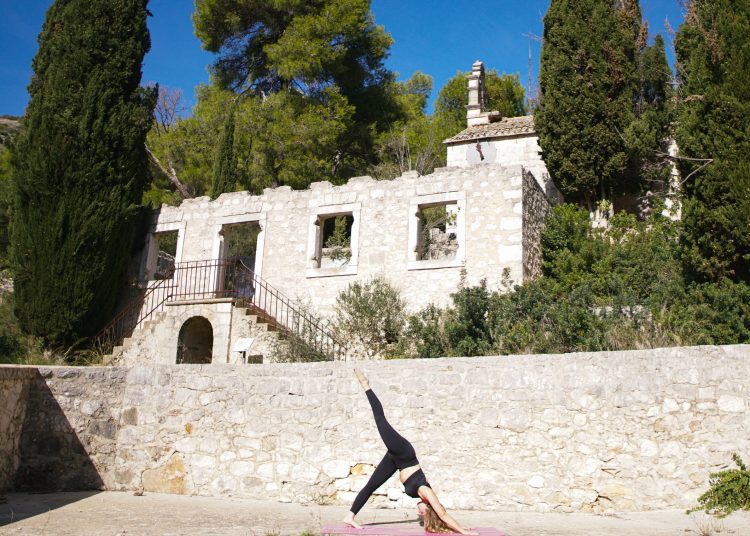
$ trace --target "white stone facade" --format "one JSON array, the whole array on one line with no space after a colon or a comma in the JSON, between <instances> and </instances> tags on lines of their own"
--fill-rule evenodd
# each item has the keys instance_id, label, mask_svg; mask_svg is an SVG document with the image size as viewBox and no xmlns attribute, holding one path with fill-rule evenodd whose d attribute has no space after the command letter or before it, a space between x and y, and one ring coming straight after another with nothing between
<instances>
[{"instance_id":1,"label":"white stone facade","mask_svg":"<svg viewBox=\"0 0 750 536\"><path fill-rule=\"evenodd\" d=\"M306 191L294 191L287 187L265 190L262 196L253 196L245 192L224 194L214 201L207 198L188 199L177 207L163 206L159 212L153 230L157 232L166 229L179 231L177 262L219 259L225 256L222 229L225 225L243 222L258 222L261 228L255 259L255 273L288 296L310 305L321 314L330 314L338 294L352 282L382 275L401 291L412 312L431 303L443 306L450 302L450 294L458 288L464 271L466 284L475 285L485 278L490 289L500 289L501 274L507 269L513 282L524 282L523 223L524 204L540 192L530 183L524 184L522 166L479 165L468 168L443 168L430 175L420 177L410 172L395 180L377 181L369 177L353 178L346 185L334 186L327 182L315 183ZM442 204L455 207L458 250L453 259L418 260L416 253L420 208ZM318 251L320 227L314 223L319 217L350 213L354 219L351 234L351 260L339 266L318 267L315 258Z\"/></svg>"},{"instance_id":2,"label":"white stone facade","mask_svg":"<svg viewBox=\"0 0 750 536\"><path fill-rule=\"evenodd\" d=\"M541 151L536 133L531 135L519 135L500 138L492 138L466 141L447 145L447 167L469 167L480 163L491 164L498 163L507 166L519 165L527 169L537 178L541 187L545 188L548 178L547 168L541 157Z\"/></svg>"},{"instance_id":3,"label":"white stone facade","mask_svg":"<svg viewBox=\"0 0 750 536\"><path fill-rule=\"evenodd\" d=\"M163 206L155 216L152 232L144 251L140 272L145 280L154 272L157 232L178 231L175 261L181 263L225 258L226 250L223 229L232 224L256 222L259 227L254 272L288 297L324 317L332 317L336 298L350 283L382 276L400 290L410 312L432 303L444 307L462 282L472 286L485 279L490 289L500 290L504 272L517 284L537 274L539 264L538 233L549 208L546 199L534 178L520 166L482 164L469 167L439 169L428 177L409 172L394 180L377 181L369 177L353 178L346 185L334 186L327 182L315 183L306 191L294 191L287 187L266 190L258 197L245 192L224 194L212 202L208 197L187 200L177 207ZM229 303L206 299L201 303L166 304L153 318L145 335L141 330L122 355L120 363L174 363L178 333L184 321L192 316L204 316L214 328L213 362L234 362L239 358L231 351L238 339L251 336L250 329L232 329L235 308ZM417 252L420 239L420 210L443 205L451 216L447 229L458 243L454 254L449 257L421 261ZM353 218L350 240L351 254L349 260L327 265L319 262L321 247L321 219L343 214Z\"/></svg>"}]
</instances>

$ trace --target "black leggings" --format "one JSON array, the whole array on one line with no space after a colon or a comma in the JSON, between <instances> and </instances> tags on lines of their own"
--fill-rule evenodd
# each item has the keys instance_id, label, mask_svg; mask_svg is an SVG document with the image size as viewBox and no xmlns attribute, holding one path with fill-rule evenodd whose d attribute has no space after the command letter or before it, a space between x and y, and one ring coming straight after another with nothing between
<instances>
[{"instance_id":1,"label":"black leggings","mask_svg":"<svg viewBox=\"0 0 750 536\"><path fill-rule=\"evenodd\" d=\"M388 422L385 417L382 405L374 393L368 389L366 395L371 406L378 431L385 445L388 450L365 486L358 494L354 501L350 511L356 515L375 491L381 486L398 470L413 466L418 464L414 449L410 442L397 433Z\"/></svg>"}]
</instances>

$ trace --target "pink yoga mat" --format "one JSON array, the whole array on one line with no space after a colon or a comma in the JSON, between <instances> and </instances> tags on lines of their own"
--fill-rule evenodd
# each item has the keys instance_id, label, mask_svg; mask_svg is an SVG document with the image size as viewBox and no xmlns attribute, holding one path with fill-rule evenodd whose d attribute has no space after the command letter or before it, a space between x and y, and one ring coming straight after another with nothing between
<instances>
[{"instance_id":1,"label":"pink yoga mat","mask_svg":"<svg viewBox=\"0 0 750 536\"><path fill-rule=\"evenodd\" d=\"M430 535L433 533L427 533L421 526L414 524L380 524L364 525L362 529L358 529L342 524L330 525L321 527L321 535L325 536L330 535L388 536L421 536ZM476 532L483 536L505 536L503 532L491 527L470 528L471 532ZM456 533L444 533L440 536L460 536Z\"/></svg>"}]
</instances>

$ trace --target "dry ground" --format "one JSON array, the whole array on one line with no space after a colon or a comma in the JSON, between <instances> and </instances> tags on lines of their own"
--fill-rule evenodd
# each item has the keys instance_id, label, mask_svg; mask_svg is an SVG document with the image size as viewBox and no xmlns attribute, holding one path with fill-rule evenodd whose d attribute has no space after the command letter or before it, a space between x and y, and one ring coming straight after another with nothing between
<instances>
[{"instance_id":1,"label":"dry ground","mask_svg":"<svg viewBox=\"0 0 750 536\"><path fill-rule=\"evenodd\" d=\"M102 492L93 493L9 494L7 504L0 504L0 535L86 536L90 535L129 536L205 535L294 536L318 534L321 525L339 522L347 508L335 506L305 506L239 499L195 497L146 493L141 498L128 493ZM507 536L601 536L605 535L642 536L750 536L750 513L736 513L721 522L705 516L688 517L680 509L669 511L632 513L615 516L600 516L584 514L552 514L496 512L453 511L454 517L468 526L494 526L504 531ZM416 523L415 511L365 508L358 518L362 523L390 523L395 527Z\"/></svg>"}]
</instances>

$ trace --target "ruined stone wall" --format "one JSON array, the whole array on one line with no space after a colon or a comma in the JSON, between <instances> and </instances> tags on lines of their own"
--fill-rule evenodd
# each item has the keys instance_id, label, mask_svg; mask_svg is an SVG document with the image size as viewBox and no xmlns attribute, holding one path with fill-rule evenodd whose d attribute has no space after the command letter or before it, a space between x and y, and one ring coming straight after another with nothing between
<instances>
[{"instance_id":1,"label":"ruined stone wall","mask_svg":"<svg viewBox=\"0 0 750 536\"><path fill-rule=\"evenodd\" d=\"M558 355L387 361L362 364L393 425L413 442L430 483L448 507L532 511L630 511L691 506L707 486L708 473L731 463L731 452L749 456L750 346L726 346ZM350 503L384 453L369 407L349 367L341 363L138 367L128 368L40 368L42 381L34 384L29 410L52 397L108 489L157 491L303 502ZM376 505L413 505L394 478L377 493ZM32 467L40 450L29 440L21 442L21 466ZM43 433L56 420L39 416L24 436ZM55 467L77 472L81 459L60 461Z\"/></svg>"},{"instance_id":2,"label":"ruined stone wall","mask_svg":"<svg viewBox=\"0 0 750 536\"><path fill-rule=\"evenodd\" d=\"M314 183L307 191L293 191L287 187L268 189L259 197L243 192L224 194L214 201L204 198L186 200L178 207L161 207L155 227L156 231L179 230L177 262L221 258L223 245L222 225L255 220L262 227L255 269L258 274L291 298L309 306L319 314L330 315L337 295L355 280L366 280L381 274L402 291L411 309L416 310L432 302L444 305L450 302L450 294L456 290L465 269L467 283L473 285L486 278L491 289L499 288L501 272L507 267L515 281L522 281L522 168L518 166L482 165L469 168L444 168L428 176L419 177L413 172L391 181L376 181L368 177L353 178L345 185L333 187L329 182ZM415 261L417 211L420 205L441 202L456 203L461 209L458 214L459 252L457 258L449 261ZM352 232L352 259L342 267L315 268L315 221L318 215L353 213L355 223Z\"/></svg>"},{"instance_id":3,"label":"ruined stone wall","mask_svg":"<svg viewBox=\"0 0 750 536\"><path fill-rule=\"evenodd\" d=\"M542 267L542 261L541 234L551 210L551 205L542 189L530 172L524 172L523 181L524 201L522 218L523 238L523 270L524 280L532 279L541 275Z\"/></svg>"}]
</instances>

